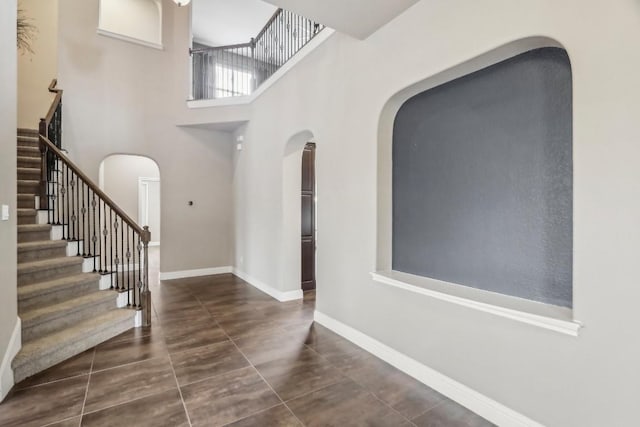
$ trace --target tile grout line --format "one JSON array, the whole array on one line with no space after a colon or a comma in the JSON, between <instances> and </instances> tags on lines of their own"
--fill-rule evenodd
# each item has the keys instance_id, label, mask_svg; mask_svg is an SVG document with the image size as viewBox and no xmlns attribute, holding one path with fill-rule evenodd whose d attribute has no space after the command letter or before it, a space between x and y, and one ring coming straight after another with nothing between
<instances>
[{"instance_id":1,"label":"tile grout line","mask_svg":"<svg viewBox=\"0 0 640 427\"><path fill-rule=\"evenodd\" d=\"M411 421L423 416L424 415L435 409L439 407L447 402L448 398L445 396L442 400L428 409L414 417Z\"/></svg>"},{"instance_id":2,"label":"tile grout line","mask_svg":"<svg viewBox=\"0 0 640 427\"><path fill-rule=\"evenodd\" d=\"M186 403L184 399L180 385L178 381L176 373L174 368L173 363L171 356L171 354L168 354L169 362L173 375L180 398L181 401L187 418L187 421L190 427L192 426L192 424L189 413L187 409Z\"/></svg>"},{"instance_id":3,"label":"tile grout line","mask_svg":"<svg viewBox=\"0 0 640 427\"><path fill-rule=\"evenodd\" d=\"M84 415L84 411L89 391L91 376L93 371L93 367L95 360L97 350L97 346L95 346L93 351L93 355L91 365L89 371L86 388L85 395L82 406L80 414L79 425L78 423L79 427L82 425L82 420Z\"/></svg>"},{"instance_id":4,"label":"tile grout line","mask_svg":"<svg viewBox=\"0 0 640 427\"><path fill-rule=\"evenodd\" d=\"M213 320L216 324L224 333L234 346L237 350L245 359L257 374L262 380L282 403L298 422L303 426L305 425L297 416L285 402L282 398L273 388L255 366L238 346L232 338L228 334L226 330L220 325L216 319L211 313L207 307L203 305L201 300L200 300L197 295L193 295L201 306L203 308L210 314ZM260 411L256 413L257 414L263 411ZM253 414L249 416L256 415Z\"/></svg>"}]
</instances>

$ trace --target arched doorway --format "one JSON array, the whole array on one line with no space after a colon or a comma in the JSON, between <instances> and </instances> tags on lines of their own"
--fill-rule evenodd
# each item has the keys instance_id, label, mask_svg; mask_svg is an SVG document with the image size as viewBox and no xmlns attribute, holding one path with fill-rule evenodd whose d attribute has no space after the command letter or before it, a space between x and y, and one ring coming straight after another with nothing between
<instances>
[{"instance_id":1,"label":"arched doorway","mask_svg":"<svg viewBox=\"0 0 640 427\"><path fill-rule=\"evenodd\" d=\"M160 213L160 172L157 163L153 160L144 156L124 154L115 154L107 157L102 161L99 171L99 186L110 197L133 219L141 226L149 226L151 233L151 239L150 246L159 246L161 238Z\"/></svg>"}]
</instances>

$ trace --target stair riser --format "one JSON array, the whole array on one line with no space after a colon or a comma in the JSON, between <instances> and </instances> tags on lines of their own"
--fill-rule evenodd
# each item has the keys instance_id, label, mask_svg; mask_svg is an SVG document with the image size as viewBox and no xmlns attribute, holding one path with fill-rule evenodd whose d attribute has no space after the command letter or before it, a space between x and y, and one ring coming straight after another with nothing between
<instances>
[{"instance_id":1,"label":"stair riser","mask_svg":"<svg viewBox=\"0 0 640 427\"><path fill-rule=\"evenodd\" d=\"M36 224L36 215L19 215L17 218L17 224L20 225Z\"/></svg>"},{"instance_id":2,"label":"stair riser","mask_svg":"<svg viewBox=\"0 0 640 427\"><path fill-rule=\"evenodd\" d=\"M66 250L66 246L61 248L41 249L36 249L28 251L22 251L18 253L18 263L22 263L27 262L47 259L64 257L67 255Z\"/></svg>"},{"instance_id":3,"label":"stair riser","mask_svg":"<svg viewBox=\"0 0 640 427\"><path fill-rule=\"evenodd\" d=\"M40 154L39 150L38 150L31 148L17 146L17 155L21 157L27 157L39 159L41 158L41 154Z\"/></svg>"},{"instance_id":4,"label":"stair riser","mask_svg":"<svg viewBox=\"0 0 640 427\"><path fill-rule=\"evenodd\" d=\"M17 179L20 180L40 180L40 171L38 170L31 170L27 171L19 171L17 174Z\"/></svg>"},{"instance_id":5,"label":"stair riser","mask_svg":"<svg viewBox=\"0 0 640 427\"><path fill-rule=\"evenodd\" d=\"M112 300L104 301L100 303L96 304L87 305L74 312L66 314L55 319L48 319L48 320L36 325L23 324L22 335L23 344L49 334L54 333L82 321L106 312L115 307L115 298Z\"/></svg>"},{"instance_id":6,"label":"stair riser","mask_svg":"<svg viewBox=\"0 0 640 427\"><path fill-rule=\"evenodd\" d=\"M35 209L35 197L30 197L27 199L18 199L18 203L17 207L20 208L31 209Z\"/></svg>"},{"instance_id":7,"label":"stair riser","mask_svg":"<svg viewBox=\"0 0 640 427\"><path fill-rule=\"evenodd\" d=\"M41 163L41 159L39 157L37 158L25 157L19 156L17 159L17 167L25 167L36 168L40 168Z\"/></svg>"},{"instance_id":8,"label":"stair riser","mask_svg":"<svg viewBox=\"0 0 640 427\"><path fill-rule=\"evenodd\" d=\"M26 273L18 273L18 286L42 282L64 277L69 275L73 275L82 273L82 265L71 265L69 266L57 267L44 269Z\"/></svg>"},{"instance_id":9,"label":"stair riser","mask_svg":"<svg viewBox=\"0 0 640 427\"><path fill-rule=\"evenodd\" d=\"M17 141L17 145L20 147L26 147L39 148L39 141L37 138L22 136L18 136Z\"/></svg>"},{"instance_id":10,"label":"stair riser","mask_svg":"<svg viewBox=\"0 0 640 427\"><path fill-rule=\"evenodd\" d=\"M13 366L15 384L33 375L85 351L128 330L134 326L134 320L130 318L119 322L110 324L109 327L91 335L82 340L63 347L55 351L43 353L40 357L17 366Z\"/></svg>"},{"instance_id":11,"label":"stair riser","mask_svg":"<svg viewBox=\"0 0 640 427\"><path fill-rule=\"evenodd\" d=\"M28 298L19 298L18 302L19 312L29 309L37 308L62 302L72 298L81 296L98 289L98 282L97 279L65 288L44 294L31 296Z\"/></svg>"},{"instance_id":12,"label":"stair riser","mask_svg":"<svg viewBox=\"0 0 640 427\"><path fill-rule=\"evenodd\" d=\"M35 182L36 183L25 183L19 182L18 185L18 193L27 194L33 194L35 195L39 193L39 183Z\"/></svg>"},{"instance_id":13,"label":"stair riser","mask_svg":"<svg viewBox=\"0 0 640 427\"><path fill-rule=\"evenodd\" d=\"M49 231L39 231L37 232L18 232L18 243L34 242L37 241L50 240L50 236L51 232Z\"/></svg>"},{"instance_id":14,"label":"stair riser","mask_svg":"<svg viewBox=\"0 0 640 427\"><path fill-rule=\"evenodd\" d=\"M20 136L34 137L38 137L39 133L38 129L21 128L17 128L17 135Z\"/></svg>"}]
</instances>

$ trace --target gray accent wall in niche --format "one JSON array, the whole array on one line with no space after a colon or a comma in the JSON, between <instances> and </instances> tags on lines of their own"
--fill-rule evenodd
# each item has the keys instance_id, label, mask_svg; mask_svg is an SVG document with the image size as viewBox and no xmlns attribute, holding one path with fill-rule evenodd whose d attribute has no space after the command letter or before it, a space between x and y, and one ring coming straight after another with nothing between
<instances>
[{"instance_id":1,"label":"gray accent wall in niche","mask_svg":"<svg viewBox=\"0 0 640 427\"><path fill-rule=\"evenodd\" d=\"M393 269L399 271L550 304L572 307L572 82L570 61L565 51L557 48L543 48L530 51L414 96L401 107L395 119L393 137Z\"/></svg>"}]
</instances>

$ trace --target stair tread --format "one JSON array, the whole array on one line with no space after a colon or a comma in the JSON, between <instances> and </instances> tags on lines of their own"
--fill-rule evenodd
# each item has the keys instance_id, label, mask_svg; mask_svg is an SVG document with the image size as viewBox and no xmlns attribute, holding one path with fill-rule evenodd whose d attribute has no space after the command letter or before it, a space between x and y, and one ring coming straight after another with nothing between
<instances>
[{"instance_id":1,"label":"stair tread","mask_svg":"<svg viewBox=\"0 0 640 427\"><path fill-rule=\"evenodd\" d=\"M30 199L34 198L34 195L30 193L17 193L17 198L20 199Z\"/></svg>"},{"instance_id":2,"label":"stair tread","mask_svg":"<svg viewBox=\"0 0 640 427\"><path fill-rule=\"evenodd\" d=\"M34 184L32 185L38 184L41 182L37 180L29 180L19 179L17 180L18 184Z\"/></svg>"},{"instance_id":3,"label":"stair tread","mask_svg":"<svg viewBox=\"0 0 640 427\"><path fill-rule=\"evenodd\" d=\"M39 137L34 135L23 135L19 134L17 135L18 141L22 140L39 141Z\"/></svg>"},{"instance_id":4,"label":"stair tread","mask_svg":"<svg viewBox=\"0 0 640 427\"><path fill-rule=\"evenodd\" d=\"M23 263L18 263L17 270L18 274L31 272L43 269L62 267L76 265L81 265L85 260L81 257L69 257L65 256L65 257L54 258L42 260L25 262Z\"/></svg>"},{"instance_id":5,"label":"stair tread","mask_svg":"<svg viewBox=\"0 0 640 427\"><path fill-rule=\"evenodd\" d=\"M18 252L28 251L36 249L48 249L63 248L67 246L68 242L64 240L48 240L44 241L26 242L18 243L17 246Z\"/></svg>"},{"instance_id":6,"label":"stair tread","mask_svg":"<svg viewBox=\"0 0 640 427\"><path fill-rule=\"evenodd\" d=\"M17 167L17 171L19 172L23 172L40 173L40 168L24 167Z\"/></svg>"},{"instance_id":7,"label":"stair tread","mask_svg":"<svg viewBox=\"0 0 640 427\"><path fill-rule=\"evenodd\" d=\"M18 233L23 232L34 232L47 231L51 230L52 225L48 224L26 224L24 225L18 225Z\"/></svg>"},{"instance_id":8,"label":"stair tread","mask_svg":"<svg viewBox=\"0 0 640 427\"><path fill-rule=\"evenodd\" d=\"M23 299L37 295L56 292L58 290L79 285L87 282L91 280L99 281L100 277L97 273L79 273L77 274L68 276L48 281L25 285L18 287L18 300Z\"/></svg>"},{"instance_id":9,"label":"stair tread","mask_svg":"<svg viewBox=\"0 0 640 427\"><path fill-rule=\"evenodd\" d=\"M28 309L19 313L23 327L28 327L69 314L79 311L89 306L112 300L114 303L113 307L115 308L117 295L111 291L106 291L95 290L93 292L69 299L62 302L41 307Z\"/></svg>"},{"instance_id":10,"label":"stair tread","mask_svg":"<svg viewBox=\"0 0 640 427\"><path fill-rule=\"evenodd\" d=\"M35 358L45 357L65 347L70 348L76 343L83 341L84 339L108 328L113 324L132 319L135 315L135 310L115 308L102 314L79 322L70 327L49 335L44 336L27 343L23 345L21 350L12 362L12 367L15 369L27 363Z\"/></svg>"},{"instance_id":11,"label":"stair tread","mask_svg":"<svg viewBox=\"0 0 640 427\"><path fill-rule=\"evenodd\" d=\"M20 216L35 216L37 212L37 210L33 208L17 208L17 215Z\"/></svg>"},{"instance_id":12,"label":"stair tread","mask_svg":"<svg viewBox=\"0 0 640 427\"><path fill-rule=\"evenodd\" d=\"M39 133L40 132L36 129L26 128L18 128L17 130L17 134L18 136L25 135L36 135L36 137Z\"/></svg>"}]
</instances>

